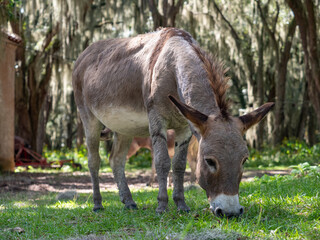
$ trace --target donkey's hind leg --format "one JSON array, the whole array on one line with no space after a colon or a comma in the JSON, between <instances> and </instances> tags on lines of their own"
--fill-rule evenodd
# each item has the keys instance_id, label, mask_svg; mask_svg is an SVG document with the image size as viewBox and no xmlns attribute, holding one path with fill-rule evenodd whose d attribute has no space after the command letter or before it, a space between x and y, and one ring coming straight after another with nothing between
<instances>
[{"instance_id":1,"label":"donkey's hind leg","mask_svg":"<svg viewBox=\"0 0 320 240\"><path fill-rule=\"evenodd\" d=\"M94 206L93 211L103 210L102 199L99 186L99 176L100 161L101 161L99 153L100 133L102 129L102 125L94 116L87 117L88 115L81 114L84 126L88 151L88 166L90 171L91 179L93 186L93 196Z\"/></svg>"},{"instance_id":2,"label":"donkey's hind leg","mask_svg":"<svg viewBox=\"0 0 320 240\"><path fill-rule=\"evenodd\" d=\"M184 179L184 175L186 167L186 160L188 149L189 142L191 137L191 133L189 129L187 129L183 131L176 131L176 137L175 141L176 141L175 153L174 157L172 161L173 181L174 188L173 191L173 199L175 203L177 206L178 210L185 211L190 211L190 208L186 205L184 197L184 185L183 187Z\"/></svg>"},{"instance_id":3,"label":"donkey's hind leg","mask_svg":"<svg viewBox=\"0 0 320 240\"><path fill-rule=\"evenodd\" d=\"M136 209L137 207L136 203L133 201L131 193L129 188L127 182L125 175L125 170L126 156L128 152L130 145L132 141L132 138L121 135L117 133L114 133L114 138L111 155L110 156L110 164L113 171L114 177L118 187L121 201L124 203L126 208L131 209Z\"/></svg>"}]
</instances>

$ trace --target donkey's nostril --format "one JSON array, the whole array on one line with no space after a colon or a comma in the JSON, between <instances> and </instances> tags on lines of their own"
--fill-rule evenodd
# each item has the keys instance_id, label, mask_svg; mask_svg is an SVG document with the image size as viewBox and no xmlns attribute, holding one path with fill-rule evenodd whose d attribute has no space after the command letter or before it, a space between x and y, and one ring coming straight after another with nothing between
<instances>
[{"instance_id":1,"label":"donkey's nostril","mask_svg":"<svg viewBox=\"0 0 320 240\"><path fill-rule=\"evenodd\" d=\"M214 213L216 216L223 217L223 212L221 208L219 207L217 207L214 211Z\"/></svg>"},{"instance_id":2,"label":"donkey's nostril","mask_svg":"<svg viewBox=\"0 0 320 240\"><path fill-rule=\"evenodd\" d=\"M241 216L244 212L244 207L241 206L239 212Z\"/></svg>"}]
</instances>

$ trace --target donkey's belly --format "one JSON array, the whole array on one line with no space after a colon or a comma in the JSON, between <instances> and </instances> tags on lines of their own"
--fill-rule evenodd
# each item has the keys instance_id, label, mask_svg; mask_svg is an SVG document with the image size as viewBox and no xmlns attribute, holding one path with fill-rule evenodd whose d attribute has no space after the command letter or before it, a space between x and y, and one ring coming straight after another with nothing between
<instances>
[{"instance_id":1,"label":"donkey's belly","mask_svg":"<svg viewBox=\"0 0 320 240\"><path fill-rule=\"evenodd\" d=\"M136 112L131 109L118 107L114 108L108 109L102 112L100 111L94 115L108 128L115 132L125 135L132 136L149 136L149 124L148 117L146 112Z\"/></svg>"}]
</instances>

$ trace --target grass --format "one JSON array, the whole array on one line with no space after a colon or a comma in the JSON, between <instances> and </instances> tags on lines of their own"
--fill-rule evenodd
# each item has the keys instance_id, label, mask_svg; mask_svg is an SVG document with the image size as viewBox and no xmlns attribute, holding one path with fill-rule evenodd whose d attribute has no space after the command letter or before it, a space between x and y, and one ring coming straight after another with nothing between
<instances>
[{"instance_id":1,"label":"grass","mask_svg":"<svg viewBox=\"0 0 320 240\"><path fill-rule=\"evenodd\" d=\"M125 210L123 205L120 201L117 192L102 192L104 210L97 213L92 212L92 194L80 194L77 198L67 201L56 201L57 193L36 194L32 193L8 193L0 195L0 239L136 239L320 239L320 195L319 191L320 181L319 172L313 171L311 175L307 173L287 176L265 176L250 182L242 182L240 188L240 202L246 209L243 217L231 219L220 219L214 216L208 209L208 202L203 190L196 188L186 191L185 195L187 204L191 207L191 212L187 213L178 212L171 198L169 204L169 211L161 215L154 213L157 206L157 190L148 189L142 190L133 190L133 196L139 207L139 210ZM15 227L20 227L24 231L19 233ZM172 193L170 189L170 198Z\"/></svg>"},{"instance_id":2,"label":"grass","mask_svg":"<svg viewBox=\"0 0 320 240\"><path fill-rule=\"evenodd\" d=\"M202 189L194 188L185 192L186 201L191 209L191 213L184 213L178 212L171 198L173 190L169 189L169 208L167 212L161 215L154 213L157 206L157 190L149 188L143 189L132 189L134 199L138 205L139 209L135 211L124 209L117 192L102 192L104 210L97 213L92 212L93 204L91 194L79 194L77 198L67 201L57 201L58 193L14 192L0 193L0 239L168 239L320 239L320 176L318 167L320 156L320 144L310 147L303 143L295 141L285 141L282 145L274 149L266 148L262 151L251 150L251 156L245 167L249 169L282 169L294 165L292 175L286 176L265 176L257 178L250 182L242 182L240 186L240 203L246 208L245 213L241 218L227 219L220 219L214 216L208 209L209 205L205 193ZM82 171L87 171L87 152L84 147L77 150L45 151L45 156L49 161L72 158L83 166ZM151 158L148 150L140 150L140 154L130 159L125 167L129 172L137 169L150 168L151 164ZM102 158L101 172L111 172L108 162L108 156L103 147L99 147ZM57 170L50 170L28 169L32 172L61 172ZM70 167L65 165L61 171L70 172L75 171ZM26 171L22 168L17 171Z\"/></svg>"}]
</instances>

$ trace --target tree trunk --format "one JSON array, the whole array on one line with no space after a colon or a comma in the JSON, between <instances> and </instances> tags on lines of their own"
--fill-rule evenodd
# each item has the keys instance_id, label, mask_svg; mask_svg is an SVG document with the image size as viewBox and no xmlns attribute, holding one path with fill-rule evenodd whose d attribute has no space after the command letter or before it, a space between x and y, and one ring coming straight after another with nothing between
<instances>
[{"instance_id":1,"label":"tree trunk","mask_svg":"<svg viewBox=\"0 0 320 240\"><path fill-rule=\"evenodd\" d=\"M31 147L36 150L42 151L42 149L36 149L37 143L38 131L40 114L41 112L42 106L46 96L48 87L50 82L52 71L52 59L48 59L48 61L46 65L46 69L45 74L41 80L40 80L40 84L37 83L39 80L37 80L36 72L41 72L42 69L41 64L39 68L38 61L42 61L36 56L34 62L29 65L28 72L28 79L30 94L29 103L30 101L29 110L29 114L31 122L31 128L32 132L31 141Z\"/></svg>"},{"instance_id":2,"label":"tree trunk","mask_svg":"<svg viewBox=\"0 0 320 240\"><path fill-rule=\"evenodd\" d=\"M26 59L26 54L25 50L26 48L23 31L21 31L20 26L15 20L10 22L13 32L18 35L22 38L20 45L16 51L16 62L21 63L17 71L15 81L15 135L19 136L26 140L30 145L31 141L32 132L31 127L31 123L28 112L29 106L28 104L29 94L26 76L27 69L26 62L25 57Z\"/></svg>"},{"instance_id":3,"label":"tree trunk","mask_svg":"<svg viewBox=\"0 0 320 240\"><path fill-rule=\"evenodd\" d=\"M17 90L16 91L16 105L15 103L16 111L16 134L25 139L30 143L32 149L42 151L41 149L37 149L37 141L39 120L41 109L47 93L47 89L51 80L52 66L52 56L60 47L57 40L53 40L55 35L58 33L59 25L54 28L49 30L43 43L42 49L38 51L33 55L31 56L28 64L26 64L25 48L25 44L22 45L23 50L18 47L17 60L21 62L21 71L19 72L19 76L16 81ZM18 25L11 23L16 32L21 32ZM28 75L25 75L26 71Z\"/></svg>"},{"instance_id":4,"label":"tree trunk","mask_svg":"<svg viewBox=\"0 0 320 240\"><path fill-rule=\"evenodd\" d=\"M317 125L317 115L316 117L314 109L310 107L309 110L308 128L308 142L310 146L314 146L312 145L316 144L316 135L315 133L318 126L319 128L319 121Z\"/></svg>"},{"instance_id":5,"label":"tree trunk","mask_svg":"<svg viewBox=\"0 0 320 240\"><path fill-rule=\"evenodd\" d=\"M298 125L296 128L297 129L296 133L296 137L301 140L305 139L304 138L305 132L305 128L308 115L309 105L308 100L309 102L308 93L308 88L306 83L305 86L303 98L303 102L301 107L301 111L300 113Z\"/></svg>"},{"instance_id":6,"label":"tree trunk","mask_svg":"<svg viewBox=\"0 0 320 240\"><path fill-rule=\"evenodd\" d=\"M285 0L293 12L295 16L298 26L299 24L300 36L304 52L306 77L308 84L309 98L315 111L319 124L320 122L320 59L320 52L318 48L318 40L319 40L317 35L318 29L316 25L315 10L314 2L311 0L306 0L302 3L301 0Z\"/></svg>"},{"instance_id":7,"label":"tree trunk","mask_svg":"<svg viewBox=\"0 0 320 240\"><path fill-rule=\"evenodd\" d=\"M260 35L258 34L258 53L259 61L258 59L257 79L257 92L258 106L259 106L263 105L264 101L264 84L263 71L264 61L263 57L264 53L264 40L263 38L264 32L262 27ZM258 150L261 150L263 143L264 135L263 137L264 132L264 128L265 122L264 120L257 125L257 129L256 131L257 135L256 146Z\"/></svg>"},{"instance_id":8,"label":"tree trunk","mask_svg":"<svg viewBox=\"0 0 320 240\"><path fill-rule=\"evenodd\" d=\"M43 148L46 136L46 126L49 117L51 104L49 99L47 95L44 102L44 103L42 106L39 117L38 131L37 135L36 146L37 146L36 151L40 154L42 154L43 150Z\"/></svg>"},{"instance_id":9,"label":"tree trunk","mask_svg":"<svg viewBox=\"0 0 320 240\"><path fill-rule=\"evenodd\" d=\"M70 103L70 111L69 118L66 120L68 121L67 126L67 139L66 144L67 148L71 149L72 147L73 138L74 134L73 130L74 122L74 116L77 112L77 110L76 105L74 100L74 96L73 92L69 95L70 99L69 101Z\"/></svg>"},{"instance_id":10,"label":"tree trunk","mask_svg":"<svg viewBox=\"0 0 320 240\"><path fill-rule=\"evenodd\" d=\"M153 26L154 30L155 30L160 27L175 27L175 23L176 17L179 12L180 9L183 5L183 0L179 0L175 5L175 0L171 0L169 3L168 0L159 0L159 3L157 8L156 3L154 0L149 0L149 8L152 14L153 22ZM160 13L159 9L161 9L162 13Z\"/></svg>"},{"instance_id":11,"label":"tree trunk","mask_svg":"<svg viewBox=\"0 0 320 240\"><path fill-rule=\"evenodd\" d=\"M287 78L287 68L288 62L290 58L290 52L292 44L292 39L294 35L296 27L296 22L294 18L290 23L288 32L285 39L284 50L280 54L279 64L277 67L277 72L278 72L276 84L276 93L275 116L275 132L274 145L280 144L284 136L285 128L284 130L285 110L284 106L285 104L286 82Z\"/></svg>"},{"instance_id":12,"label":"tree trunk","mask_svg":"<svg viewBox=\"0 0 320 240\"><path fill-rule=\"evenodd\" d=\"M146 6L145 5L145 1L143 0L142 0L135 1L135 5L134 3L135 9L134 13L135 15L135 19L134 28L136 32L136 33L141 34L144 32L144 22L145 24L144 11Z\"/></svg>"}]
</instances>

